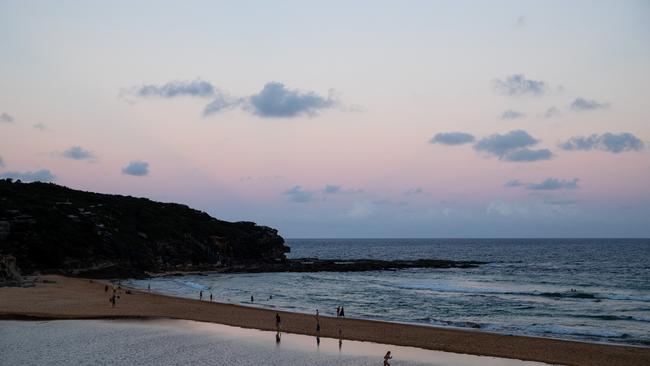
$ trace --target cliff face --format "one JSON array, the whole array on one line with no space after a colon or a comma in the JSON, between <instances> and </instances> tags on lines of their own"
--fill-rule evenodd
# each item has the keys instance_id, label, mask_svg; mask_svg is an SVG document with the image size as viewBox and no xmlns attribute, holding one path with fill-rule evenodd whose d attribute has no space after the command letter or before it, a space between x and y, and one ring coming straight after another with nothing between
<instances>
[{"instance_id":1,"label":"cliff face","mask_svg":"<svg viewBox=\"0 0 650 366\"><path fill-rule=\"evenodd\" d=\"M144 271L195 270L217 269L233 265L275 263L284 262L289 248L284 245L284 239L273 229L250 222L227 222L216 219L203 212L179 204L161 203L142 198L77 191L53 184L12 182L8 180L0 180L0 255L13 255L23 275L34 272L53 272L93 277L140 276Z\"/></svg>"},{"instance_id":2,"label":"cliff face","mask_svg":"<svg viewBox=\"0 0 650 366\"><path fill-rule=\"evenodd\" d=\"M0 286L20 286L22 283L22 278L16 266L14 257L7 255L0 255Z\"/></svg>"}]
</instances>

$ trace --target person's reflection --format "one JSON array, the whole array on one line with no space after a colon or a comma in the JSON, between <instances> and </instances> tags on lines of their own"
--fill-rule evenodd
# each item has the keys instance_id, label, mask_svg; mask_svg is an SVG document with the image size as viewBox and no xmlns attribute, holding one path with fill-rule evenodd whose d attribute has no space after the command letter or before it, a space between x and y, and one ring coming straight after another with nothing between
<instances>
[{"instance_id":1,"label":"person's reflection","mask_svg":"<svg viewBox=\"0 0 650 366\"><path fill-rule=\"evenodd\" d=\"M317 347L321 346L320 345L320 336L316 336L316 339Z\"/></svg>"},{"instance_id":2,"label":"person's reflection","mask_svg":"<svg viewBox=\"0 0 650 366\"><path fill-rule=\"evenodd\" d=\"M341 351L342 345L342 332L341 328L339 328L338 333L339 343L338 341L339 347L339 351Z\"/></svg>"},{"instance_id":3,"label":"person's reflection","mask_svg":"<svg viewBox=\"0 0 650 366\"><path fill-rule=\"evenodd\" d=\"M277 331L276 334L275 338L276 344L277 345L279 345L281 341L281 335L280 331Z\"/></svg>"}]
</instances>

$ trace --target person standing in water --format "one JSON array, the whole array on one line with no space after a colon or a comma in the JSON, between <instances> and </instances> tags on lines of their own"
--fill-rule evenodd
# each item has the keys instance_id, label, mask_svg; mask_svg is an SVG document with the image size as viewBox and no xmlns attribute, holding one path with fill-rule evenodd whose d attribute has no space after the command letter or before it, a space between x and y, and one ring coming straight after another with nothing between
<instances>
[{"instance_id":1,"label":"person standing in water","mask_svg":"<svg viewBox=\"0 0 650 366\"><path fill-rule=\"evenodd\" d=\"M200 290L200 295L199 293L200 300L202 300L203 292L204 291Z\"/></svg>"},{"instance_id":2,"label":"person standing in water","mask_svg":"<svg viewBox=\"0 0 650 366\"><path fill-rule=\"evenodd\" d=\"M384 357L384 361L383 366L390 366L389 360L392 359L391 351L388 351Z\"/></svg>"},{"instance_id":3,"label":"person standing in water","mask_svg":"<svg viewBox=\"0 0 650 366\"><path fill-rule=\"evenodd\" d=\"M250 299L251 301L252 304L254 302L254 298L252 294Z\"/></svg>"},{"instance_id":4,"label":"person standing in water","mask_svg":"<svg viewBox=\"0 0 650 366\"><path fill-rule=\"evenodd\" d=\"M340 317L344 317L345 315L344 311L344 307L342 306L341 305L340 312Z\"/></svg>"}]
</instances>

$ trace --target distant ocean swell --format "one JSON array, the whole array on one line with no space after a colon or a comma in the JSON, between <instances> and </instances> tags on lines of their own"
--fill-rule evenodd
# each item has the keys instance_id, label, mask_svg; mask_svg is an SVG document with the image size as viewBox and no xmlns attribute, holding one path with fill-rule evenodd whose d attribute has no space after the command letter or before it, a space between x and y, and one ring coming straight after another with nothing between
<instances>
[{"instance_id":1,"label":"distant ocean swell","mask_svg":"<svg viewBox=\"0 0 650 366\"><path fill-rule=\"evenodd\" d=\"M645 302L650 302L650 295L645 296L603 293L592 293L580 291L551 292L533 291L506 291L494 289L478 288L471 288L457 287L442 285L432 285L414 284L412 285L402 285L396 286L402 289L411 290L426 290L434 292L445 293L473 294L484 295L508 295L531 296L538 296L552 298L585 299L608 300L632 301Z\"/></svg>"}]
</instances>

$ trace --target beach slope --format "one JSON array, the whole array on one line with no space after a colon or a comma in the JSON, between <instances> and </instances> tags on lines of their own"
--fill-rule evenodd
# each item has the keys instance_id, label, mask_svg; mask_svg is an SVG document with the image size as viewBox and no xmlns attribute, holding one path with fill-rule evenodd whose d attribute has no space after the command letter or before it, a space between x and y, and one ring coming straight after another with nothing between
<instances>
[{"instance_id":1,"label":"beach slope","mask_svg":"<svg viewBox=\"0 0 650 366\"><path fill-rule=\"evenodd\" d=\"M275 311L222 303L179 298L130 289L130 294L122 292L115 308L109 302L111 290L105 292L104 282L58 276L44 276L38 278L34 287L0 287L0 319L91 319L114 318L165 318L193 320L266 330L275 330ZM493 333L355 319L349 319L320 316L321 337L339 338L339 328L343 339L367 341L459 353L509 358L567 365L594 365L623 366L650 365L650 348L599 344L530 337L501 335ZM283 332L314 335L316 330L316 318L312 315L280 311Z\"/></svg>"}]
</instances>

